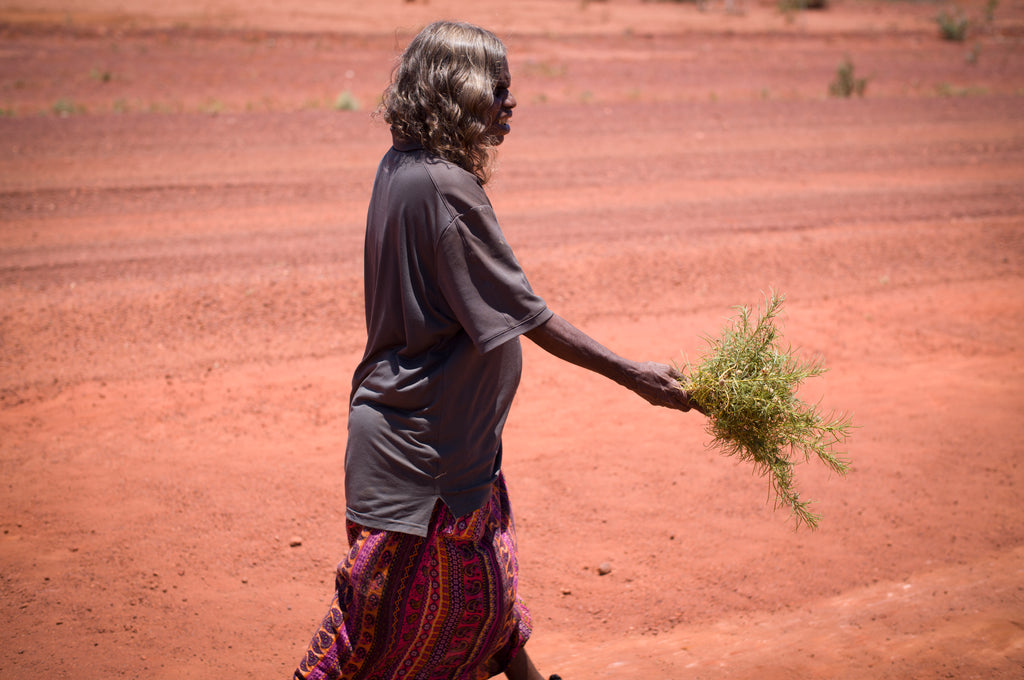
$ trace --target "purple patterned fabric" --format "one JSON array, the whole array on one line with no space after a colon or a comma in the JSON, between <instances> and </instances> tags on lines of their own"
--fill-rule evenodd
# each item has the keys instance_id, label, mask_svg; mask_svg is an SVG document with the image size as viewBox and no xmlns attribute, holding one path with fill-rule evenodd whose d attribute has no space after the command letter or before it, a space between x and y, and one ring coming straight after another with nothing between
<instances>
[{"instance_id":1,"label":"purple patterned fabric","mask_svg":"<svg viewBox=\"0 0 1024 680\"><path fill-rule=\"evenodd\" d=\"M514 526L503 477L499 476L488 504L469 515L456 519L441 502L435 510L427 538L373 529L348 522L350 553L338 567L335 596L293 679L299 680L478 680L500 674L527 640L532 630L529 613L517 596L518 570Z\"/></svg>"}]
</instances>

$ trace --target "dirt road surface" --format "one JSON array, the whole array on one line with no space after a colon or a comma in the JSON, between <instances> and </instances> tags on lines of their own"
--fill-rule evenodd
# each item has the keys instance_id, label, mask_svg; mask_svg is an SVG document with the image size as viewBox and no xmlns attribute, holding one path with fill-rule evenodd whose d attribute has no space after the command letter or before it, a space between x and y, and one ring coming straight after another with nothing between
<instances>
[{"instance_id":1,"label":"dirt road surface","mask_svg":"<svg viewBox=\"0 0 1024 680\"><path fill-rule=\"evenodd\" d=\"M838 479L812 463L798 468L798 486L824 517L818 532L795 531L750 469L709 450L701 416L656 410L615 385L551 358L525 341L525 376L505 434L506 469L520 533L523 594L535 617L531 651L543 670L567 679L1021 678L1024 661L1024 2L963 3L970 29L962 43L939 38L938 4L836 0L825 10L781 12L774 3L579 2L458 2L37 0L0 6L0 678L196 680L226 677L289 678L329 600L334 567L345 551L342 463L349 382L363 343L361 256L363 217L375 166L388 144L387 130L371 114L397 53L416 29L435 17L460 17L494 28L508 43L518 108L489 192L508 238L537 290L556 311L627 357L669 361L696 358L738 304L757 305L772 287L786 293L785 336L806 355L820 355L832 370L807 387L806 398L854 415L850 476ZM844 60L867 82L864 97L827 96Z\"/></svg>"}]
</instances>

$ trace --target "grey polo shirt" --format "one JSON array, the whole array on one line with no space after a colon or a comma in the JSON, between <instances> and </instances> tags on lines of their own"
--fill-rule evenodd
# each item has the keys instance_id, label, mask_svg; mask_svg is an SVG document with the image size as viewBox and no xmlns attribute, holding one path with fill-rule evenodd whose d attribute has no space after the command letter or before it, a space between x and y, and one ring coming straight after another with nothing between
<instances>
[{"instance_id":1,"label":"grey polo shirt","mask_svg":"<svg viewBox=\"0 0 1024 680\"><path fill-rule=\"evenodd\" d=\"M396 143L380 162L368 211L364 258L367 346L353 379L345 469L347 518L365 526L426 536L435 502L441 499L457 517L484 506L501 463L501 433L522 372L519 336L549 320L551 312L533 291L504 237L484 190L470 173L415 146Z\"/></svg>"}]
</instances>

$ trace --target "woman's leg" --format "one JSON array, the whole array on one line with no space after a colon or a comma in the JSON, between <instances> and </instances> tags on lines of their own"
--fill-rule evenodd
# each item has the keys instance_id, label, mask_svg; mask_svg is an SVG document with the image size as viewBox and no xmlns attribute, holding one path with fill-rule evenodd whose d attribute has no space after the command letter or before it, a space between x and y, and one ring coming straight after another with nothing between
<instances>
[{"instance_id":1,"label":"woman's leg","mask_svg":"<svg viewBox=\"0 0 1024 680\"><path fill-rule=\"evenodd\" d=\"M536 668L529 657L525 648L519 650L513 658L508 668L505 673L508 680L545 680Z\"/></svg>"}]
</instances>

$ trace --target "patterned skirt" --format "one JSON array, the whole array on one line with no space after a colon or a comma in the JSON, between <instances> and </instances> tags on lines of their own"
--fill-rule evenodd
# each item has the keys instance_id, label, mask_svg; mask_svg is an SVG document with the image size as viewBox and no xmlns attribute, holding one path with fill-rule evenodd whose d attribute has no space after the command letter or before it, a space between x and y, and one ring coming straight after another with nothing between
<instances>
[{"instance_id":1,"label":"patterned skirt","mask_svg":"<svg viewBox=\"0 0 1024 680\"><path fill-rule=\"evenodd\" d=\"M350 552L338 568L333 602L295 673L294 680L479 680L500 674L531 635L530 614L517 596L518 570L514 527L504 479L499 476L488 504L468 516L457 518L439 501L426 538L368 528L348 522Z\"/></svg>"}]
</instances>

